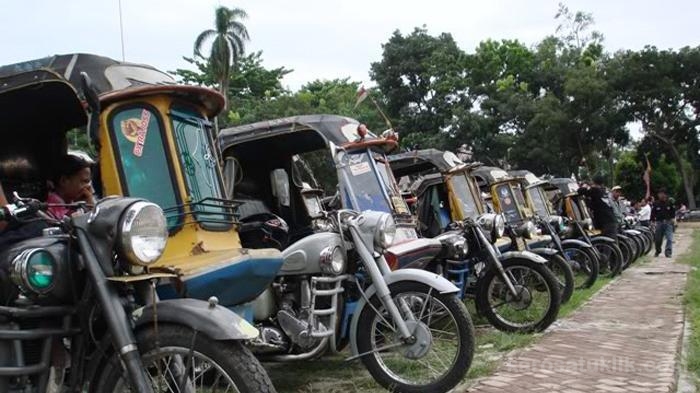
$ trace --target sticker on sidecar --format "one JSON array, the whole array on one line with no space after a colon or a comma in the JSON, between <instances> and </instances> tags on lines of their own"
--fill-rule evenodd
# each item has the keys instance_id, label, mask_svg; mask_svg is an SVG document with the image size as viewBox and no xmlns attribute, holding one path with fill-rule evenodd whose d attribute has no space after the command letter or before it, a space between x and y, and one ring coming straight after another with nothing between
<instances>
[{"instance_id":1,"label":"sticker on sidecar","mask_svg":"<svg viewBox=\"0 0 700 393\"><path fill-rule=\"evenodd\" d=\"M121 121L121 129L122 133L127 140L134 143L134 147L132 152L135 157L142 157L147 132L150 121L151 115L150 111L144 109L142 110L140 119L135 118L131 118Z\"/></svg>"},{"instance_id":2,"label":"sticker on sidecar","mask_svg":"<svg viewBox=\"0 0 700 393\"><path fill-rule=\"evenodd\" d=\"M350 170L353 176L357 176L365 173L370 172L371 168L368 162L361 162L361 163L350 165Z\"/></svg>"}]
</instances>

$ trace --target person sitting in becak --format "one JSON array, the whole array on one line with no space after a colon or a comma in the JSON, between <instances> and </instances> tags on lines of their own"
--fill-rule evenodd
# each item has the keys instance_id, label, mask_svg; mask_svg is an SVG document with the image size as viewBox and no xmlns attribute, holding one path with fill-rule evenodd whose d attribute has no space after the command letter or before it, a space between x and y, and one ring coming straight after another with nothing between
<instances>
[{"instance_id":1,"label":"person sitting in becak","mask_svg":"<svg viewBox=\"0 0 700 393\"><path fill-rule=\"evenodd\" d=\"M48 194L47 203L57 205L75 203L73 202L83 201L90 205L95 203L92 189L91 176L91 163L75 155L68 154L60 158L56 166L57 169L52 179L53 190ZM67 207L61 206L50 206L48 212L56 218L60 219L71 214L74 210Z\"/></svg>"}]
</instances>

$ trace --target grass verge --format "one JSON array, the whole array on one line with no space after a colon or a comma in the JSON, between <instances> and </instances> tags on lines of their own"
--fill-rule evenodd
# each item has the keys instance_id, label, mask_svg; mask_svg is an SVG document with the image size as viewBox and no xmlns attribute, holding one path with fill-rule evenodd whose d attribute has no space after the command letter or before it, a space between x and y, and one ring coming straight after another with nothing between
<instances>
[{"instance_id":1,"label":"grass verge","mask_svg":"<svg viewBox=\"0 0 700 393\"><path fill-rule=\"evenodd\" d=\"M687 368L694 378L695 385L700 387L700 229L696 229L692 234L693 240L689 252L679 258L679 262L688 264L692 267L688 277L687 288L684 299L686 305L687 315L687 319L690 323L690 329L691 333L688 339L688 349Z\"/></svg>"}]
</instances>

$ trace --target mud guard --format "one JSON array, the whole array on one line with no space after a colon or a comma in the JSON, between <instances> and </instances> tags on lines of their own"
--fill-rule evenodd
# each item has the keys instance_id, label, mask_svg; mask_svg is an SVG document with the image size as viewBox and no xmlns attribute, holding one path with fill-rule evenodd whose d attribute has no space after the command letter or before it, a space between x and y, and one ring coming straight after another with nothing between
<instances>
[{"instance_id":1,"label":"mud guard","mask_svg":"<svg viewBox=\"0 0 700 393\"><path fill-rule=\"evenodd\" d=\"M404 281L412 281L424 284L443 294L459 293L459 289L449 281L440 275L423 270L407 268L393 271L383 277L388 287L394 283ZM357 303L350 325L349 335L351 351L353 356L358 355L356 335L359 317L367 304L366 299L371 299L376 292L376 287L372 284L365 292L366 296L361 298Z\"/></svg>"},{"instance_id":2,"label":"mud guard","mask_svg":"<svg viewBox=\"0 0 700 393\"><path fill-rule=\"evenodd\" d=\"M185 326L205 334L210 338L217 341L228 340L250 340L260 335L257 329L243 318L226 308L218 305L212 307L208 302L189 298L180 298L182 299L163 300L156 303L157 323L170 323ZM153 304L136 309L132 314L137 328L144 328L156 321Z\"/></svg>"},{"instance_id":3,"label":"mud guard","mask_svg":"<svg viewBox=\"0 0 700 393\"><path fill-rule=\"evenodd\" d=\"M541 247L537 248L533 248L528 250L534 253L545 258L547 258L551 256L559 254L558 250L552 248L544 247Z\"/></svg>"},{"instance_id":4,"label":"mud guard","mask_svg":"<svg viewBox=\"0 0 700 393\"><path fill-rule=\"evenodd\" d=\"M564 239L566 240L562 240L562 248L564 248L568 245L576 247L585 248L592 248L592 245L588 243L578 239Z\"/></svg>"},{"instance_id":5,"label":"mud guard","mask_svg":"<svg viewBox=\"0 0 700 393\"><path fill-rule=\"evenodd\" d=\"M541 256L531 251L507 251L509 252L502 253L499 258L502 261L506 259L515 258L522 258L527 259L533 262L538 263L544 264L548 261Z\"/></svg>"}]
</instances>

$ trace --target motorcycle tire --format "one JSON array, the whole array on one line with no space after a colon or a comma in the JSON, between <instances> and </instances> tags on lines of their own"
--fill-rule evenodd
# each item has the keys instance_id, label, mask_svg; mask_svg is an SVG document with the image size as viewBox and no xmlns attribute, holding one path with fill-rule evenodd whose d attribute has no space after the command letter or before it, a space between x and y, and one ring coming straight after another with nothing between
<instances>
[{"instance_id":1,"label":"motorcycle tire","mask_svg":"<svg viewBox=\"0 0 700 393\"><path fill-rule=\"evenodd\" d=\"M196 360L201 361L200 370L203 364L211 366L206 372L213 370L221 374L217 375L206 374L196 377L197 385L221 381L221 377L241 393L275 393L276 391L267 373L260 363L241 341L215 341L200 332L193 338L193 330L185 326L169 324L159 324L157 337L152 326L136 332L138 348L148 373L153 372L152 368L157 369L153 363L161 364L163 356L173 356L171 359L182 359L183 365L192 363L193 370L197 370ZM118 356L113 353L98 379L95 392L122 393L130 390L125 380ZM154 378L161 384L165 382L167 388L171 388L168 378L159 378L157 373ZM187 391L193 393L200 392L199 387L188 385ZM201 392L211 392L210 387L202 387Z\"/></svg>"},{"instance_id":2,"label":"motorcycle tire","mask_svg":"<svg viewBox=\"0 0 700 393\"><path fill-rule=\"evenodd\" d=\"M558 282L561 294L561 303L565 304L571 297L575 288L574 274L572 269L568 262L561 256L557 254L545 257L547 258L547 266L554 275Z\"/></svg>"},{"instance_id":3,"label":"motorcycle tire","mask_svg":"<svg viewBox=\"0 0 700 393\"><path fill-rule=\"evenodd\" d=\"M630 243L630 239L622 239L618 238L618 244L623 256L622 270L627 269L631 264L633 260L634 256L634 251L633 247Z\"/></svg>"},{"instance_id":4,"label":"motorcycle tire","mask_svg":"<svg viewBox=\"0 0 700 393\"><path fill-rule=\"evenodd\" d=\"M605 242L595 242L594 240L593 245L597 249L601 259L599 261L599 274L603 274L612 277L618 275L622 271L623 261L624 261L622 251L618 244Z\"/></svg>"},{"instance_id":5,"label":"motorcycle tire","mask_svg":"<svg viewBox=\"0 0 700 393\"><path fill-rule=\"evenodd\" d=\"M575 289L580 289L589 288L595 284L599 274L599 262L594 250L590 247L578 247L572 246L563 250L567 260L571 267L574 275Z\"/></svg>"},{"instance_id":6,"label":"motorcycle tire","mask_svg":"<svg viewBox=\"0 0 700 393\"><path fill-rule=\"evenodd\" d=\"M435 380L430 382L412 383L405 378L397 376L396 371L386 369L390 368L380 356L392 350L376 352L371 351L375 348L386 344L387 337L380 343L374 341L375 332L382 329L380 325L387 326L382 321L390 318L376 293L369 300L376 310L383 315L378 316L373 307L365 306L359 317L356 335L358 353L365 354L361 359L363 363L376 382L392 392L412 393L427 392L446 392L461 382L471 365L474 353L475 340L474 327L466 307L456 294L441 294L425 284L413 281L400 281L389 285L392 299L418 299L425 295L423 302L430 296L430 303L443 307L442 316L451 315L458 336L447 339L444 346L436 345L436 333L444 329L438 329L430 335L431 350L437 347L450 349L455 348L455 353L448 370ZM399 357L394 354L392 360L400 362L398 371L408 371L413 378L417 372L415 368L411 371L404 369L413 367L404 365L406 360L413 361L403 356ZM438 323L443 319L433 317L431 312L430 323ZM450 360L440 356L440 366ZM418 315L416 319L423 322L425 317ZM405 343L398 350L408 350ZM424 303L419 302L416 311L421 308ZM423 360L426 354L418 360Z\"/></svg>"},{"instance_id":7,"label":"motorcycle tire","mask_svg":"<svg viewBox=\"0 0 700 393\"><path fill-rule=\"evenodd\" d=\"M510 279L514 278L513 271L517 269L531 272L542 280L535 284L532 289L526 288L519 281L517 285L521 296L525 295L530 298L525 308L517 310L521 305L516 304L514 308L518 311L527 310L532 303L532 293L543 293L547 302L545 312L542 316L526 323L509 321L493 309L512 302L507 299L512 295L502 279L500 272L493 266L489 267L483 275L478 279L476 293L476 306L479 311L496 329L507 332L529 333L542 331L551 325L557 318L561 302L561 298L557 280L551 271L543 264L524 258L512 258L501 261L504 271L510 274ZM501 297L498 307L493 307L489 300L490 296L489 290L500 285ZM517 302L524 299L512 299Z\"/></svg>"}]
</instances>

